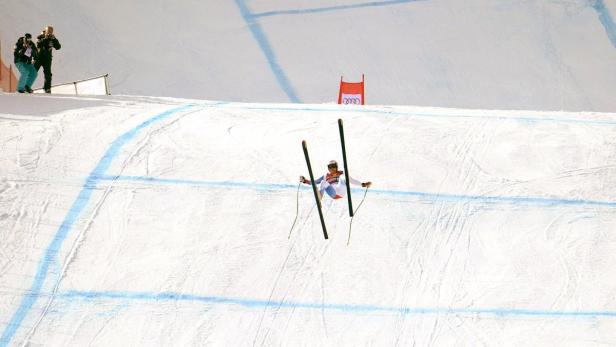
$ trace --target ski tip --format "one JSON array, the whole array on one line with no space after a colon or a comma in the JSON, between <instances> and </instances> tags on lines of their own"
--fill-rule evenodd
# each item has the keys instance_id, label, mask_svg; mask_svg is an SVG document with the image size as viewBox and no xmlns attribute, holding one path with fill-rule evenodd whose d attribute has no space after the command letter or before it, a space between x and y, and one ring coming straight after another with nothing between
<instances>
[{"instance_id":1,"label":"ski tip","mask_svg":"<svg viewBox=\"0 0 616 347\"><path fill-rule=\"evenodd\" d=\"M338 124L341 125L342 125L343 122L342 119L339 118L338 120Z\"/></svg>"},{"instance_id":2,"label":"ski tip","mask_svg":"<svg viewBox=\"0 0 616 347\"><path fill-rule=\"evenodd\" d=\"M307 140L302 140L302 146L305 147L307 146L306 141Z\"/></svg>"}]
</instances>

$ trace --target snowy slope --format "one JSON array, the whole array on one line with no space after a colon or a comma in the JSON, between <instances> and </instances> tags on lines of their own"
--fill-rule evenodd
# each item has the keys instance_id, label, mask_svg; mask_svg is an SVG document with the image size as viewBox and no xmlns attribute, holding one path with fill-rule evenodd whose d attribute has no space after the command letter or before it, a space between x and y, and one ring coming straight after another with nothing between
<instances>
[{"instance_id":1,"label":"snowy slope","mask_svg":"<svg viewBox=\"0 0 616 347\"><path fill-rule=\"evenodd\" d=\"M249 104L146 97L76 97L0 95L0 231L0 346L36 345L330 345L616 345L616 167L616 114L492 111L410 107L341 108L335 105ZM347 247L349 220L345 201L323 200L330 240L324 240L311 192L304 187L297 191L297 177L306 173L300 142L306 139L315 170L320 174L329 159L341 159L336 119L345 119L350 170L357 178L375 182L354 219L351 240ZM362 200L364 190L353 190L355 206ZM298 224L289 234L298 205Z\"/></svg>"},{"instance_id":2,"label":"snowy slope","mask_svg":"<svg viewBox=\"0 0 616 347\"><path fill-rule=\"evenodd\" d=\"M326 103L336 101L340 76L355 82L366 74L367 102L373 105L391 104L493 109L555 110L615 112L616 102L612 92L616 89L616 0L521 1L467 0L299 1L129 1L86 1L6 0L0 6L3 14L0 23L3 58L11 62L11 46L17 37L25 32L37 33L44 25L53 24L64 48L55 54L54 81L66 82L110 72L111 93L118 94L168 96L230 101Z\"/></svg>"}]
</instances>

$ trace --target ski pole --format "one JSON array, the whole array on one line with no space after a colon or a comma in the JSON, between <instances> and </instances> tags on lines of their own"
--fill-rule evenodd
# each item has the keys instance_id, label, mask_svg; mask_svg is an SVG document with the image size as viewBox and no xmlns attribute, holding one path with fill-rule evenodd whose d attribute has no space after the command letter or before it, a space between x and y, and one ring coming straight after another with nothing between
<instances>
[{"instance_id":1,"label":"ski pole","mask_svg":"<svg viewBox=\"0 0 616 347\"><path fill-rule=\"evenodd\" d=\"M356 213L359 209L363 203L366 197L369 187L366 187L366 189L363 197L361 201L354 212L353 216L351 218L349 226L349 231L347 243L347 247L350 243L351 234L352 228L351 230L352 226L353 219Z\"/></svg>"},{"instance_id":2,"label":"ski pole","mask_svg":"<svg viewBox=\"0 0 616 347\"><path fill-rule=\"evenodd\" d=\"M296 197L296 215L293 223L289 232L288 239L290 239L291 233L295 225L298 218L299 206L299 190L301 185L301 181L298 185Z\"/></svg>"}]
</instances>

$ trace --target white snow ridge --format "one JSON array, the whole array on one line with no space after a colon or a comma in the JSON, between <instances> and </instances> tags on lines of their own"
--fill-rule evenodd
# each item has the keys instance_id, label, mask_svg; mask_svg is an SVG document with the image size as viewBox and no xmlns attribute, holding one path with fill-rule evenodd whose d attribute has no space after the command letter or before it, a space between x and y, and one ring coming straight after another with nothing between
<instances>
[{"instance_id":1,"label":"white snow ridge","mask_svg":"<svg viewBox=\"0 0 616 347\"><path fill-rule=\"evenodd\" d=\"M612 1L547 1L543 2L479 1L239 1L196 5L131 1L126 4L62 4L11 0L1 23L4 62L12 59L4 36L16 37L47 15L63 42L54 59L54 82L79 79L76 74L110 72L113 94L143 94L156 96L81 96L0 94L0 347L9 346L534 346L616 346L616 169L615 38ZM323 212L329 238L324 239L312 189L297 180L308 173L301 142L306 140L315 176L323 175L330 159L343 163L337 119L343 119L349 171L355 179L374 182L368 190L355 185L351 194L356 211L351 228L347 200L323 198ZM340 73L351 80L366 71L366 106L334 105ZM350 65L350 79L340 65L349 60L345 49L359 58ZM181 49L179 32L186 32L193 44ZM153 40L145 30L158 20ZM117 27L102 19L117 14ZM91 49L96 42L102 47L98 59ZM159 78L147 77L158 66ZM133 17L133 31L125 30Z\"/></svg>"}]
</instances>

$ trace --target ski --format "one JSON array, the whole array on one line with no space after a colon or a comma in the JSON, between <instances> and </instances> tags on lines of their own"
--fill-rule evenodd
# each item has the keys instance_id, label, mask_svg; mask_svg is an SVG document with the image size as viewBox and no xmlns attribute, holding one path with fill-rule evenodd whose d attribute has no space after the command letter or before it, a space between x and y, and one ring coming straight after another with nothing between
<instances>
[{"instance_id":1,"label":"ski","mask_svg":"<svg viewBox=\"0 0 616 347\"><path fill-rule=\"evenodd\" d=\"M315 198L318 211L323 232L325 239L328 239L328 236L325 224L322 210L321 201L316 185L309 157L306 141L304 139L302 142L302 146L305 158L309 173L311 184Z\"/></svg>"},{"instance_id":2,"label":"ski","mask_svg":"<svg viewBox=\"0 0 616 347\"><path fill-rule=\"evenodd\" d=\"M348 166L346 156L345 140L344 136L343 123L342 119L338 119L338 123L341 142L343 162L344 168L344 174L346 178L346 183L347 195L348 199L349 213L350 217L353 217L354 212L353 211L351 195L350 182Z\"/></svg>"}]
</instances>

